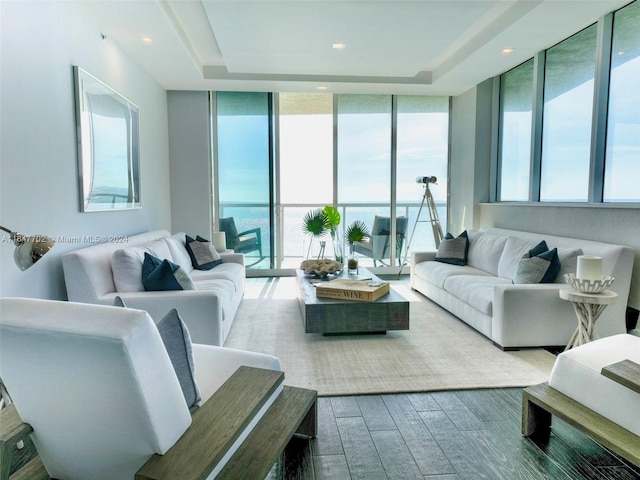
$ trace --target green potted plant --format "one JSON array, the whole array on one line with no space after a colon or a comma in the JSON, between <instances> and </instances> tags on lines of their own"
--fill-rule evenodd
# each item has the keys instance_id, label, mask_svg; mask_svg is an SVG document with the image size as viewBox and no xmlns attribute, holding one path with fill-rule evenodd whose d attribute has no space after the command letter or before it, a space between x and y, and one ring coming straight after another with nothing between
<instances>
[{"instance_id":1,"label":"green potted plant","mask_svg":"<svg viewBox=\"0 0 640 480\"><path fill-rule=\"evenodd\" d=\"M348 269L349 273L357 273L358 261L355 255L355 243L361 241L366 237L370 236L370 233L366 224L360 220L356 220L346 228L345 234L350 246L350 255L348 261Z\"/></svg>"},{"instance_id":2,"label":"green potted plant","mask_svg":"<svg viewBox=\"0 0 640 480\"><path fill-rule=\"evenodd\" d=\"M334 206L328 205L323 208L323 213L326 220L326 227L328 228L334 248L335 260L341 263L343 262L342 244L339 238L338 230L341 220L341 216L338 210Z\"/></svg>"},{"instance_id":3,"label":"green potted plant","mask_svg":"<svg viewBox=\"0 0 640 480\"><path fill-rule=\"evenodd\" d=\"M319 238L325 236L329 230L328 221L324 212L323 209L318 208L307 212L303 218L302 227L302 231L313 239L314 238ZM309 258L312 243L310 240L307 256ZM320 256L323 252L323 248L321 250Z\"/></svg>"}]
</instances>

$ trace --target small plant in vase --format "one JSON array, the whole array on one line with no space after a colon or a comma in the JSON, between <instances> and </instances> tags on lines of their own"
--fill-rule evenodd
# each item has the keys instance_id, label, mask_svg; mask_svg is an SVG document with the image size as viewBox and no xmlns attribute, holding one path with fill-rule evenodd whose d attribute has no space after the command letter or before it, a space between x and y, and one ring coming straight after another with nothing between
<instances>
[{"instance_id":1,"label":"small plant in vase","mask_svg":"<svg viewBox=\"0 0 640 480\"><path fill-rule=\"evenodd\" d=\"M334 206L328 205L323 208L323 212L326 222L326 228L328 228L332 241L334 250L335 260L341 263L343 262L342 244L339 238L337 227L340 225L341 220L341 216L338 210Z\"/></svg>"},{"instance_id":2,"label":"small plant in vase","mask_svg":"<svg viewBox=\"0 0 640 480\"><path fill-rule=\"evenodd\" d=\"M356 220L346 228L345 234L350 246L350 253L348 261L348 272L356 274L358 267L358 260L355 255L355 243L362 241L365 237L369 237L370 235L368 228L364 222L360 220Z\"/></svg>"},{"instance_id":3,"label":"small plant in vase","mask_svg":"<svg viewBox=\"0 0 640 480\"><path fill-rule=\"evenodd\" d=\"M328 222L324 213L323 209L315 209L306 213L303 218L302 227L302 232L313 238L319 238L325 236L328 231ZM311 251L312 243L310 240L307 255L308 259ZM321 249L321 256L323 253L323 249Z\"/></svg>"}]
</instances>

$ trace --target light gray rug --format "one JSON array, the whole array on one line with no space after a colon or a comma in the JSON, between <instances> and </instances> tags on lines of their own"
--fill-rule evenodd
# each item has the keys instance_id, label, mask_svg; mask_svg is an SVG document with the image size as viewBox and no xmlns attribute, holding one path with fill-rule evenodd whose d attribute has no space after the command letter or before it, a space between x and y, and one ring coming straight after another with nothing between
<instances>
[{"instance_id":1,"label":"light gray rug","mask_svg":"<svg viewBox=\"0 0 640 480\"><path fill-rule=\"evenodd\" d=\"M392 287L410 301L410 331L390 331L385 335L324 336L304 333L300 309L295 296L295 278L286 277L277 279L247 279L247 290L225 345L229 347L266 353L279 356L285 373L285 384L314 389L321 395L339 395L427 391L528 386L548 380L555 357L544 349L530 349L512 352L504 352L492 345L491 341L424 297L410 290L406 282L392 282Z\"/></svg>"}]
</instances>

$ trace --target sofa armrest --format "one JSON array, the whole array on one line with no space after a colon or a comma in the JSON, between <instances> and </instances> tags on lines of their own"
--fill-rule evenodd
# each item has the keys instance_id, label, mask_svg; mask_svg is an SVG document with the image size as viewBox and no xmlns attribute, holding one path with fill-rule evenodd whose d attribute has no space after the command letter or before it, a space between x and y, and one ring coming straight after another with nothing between
<instances>
[{"instance_id":1,"label":"sofa armrest","mask_svg":"<svg viewBox=\"0 0 640 480\"><path fill-rule=\"evenodd\" d=\"M562 345L566 345L577 325L577 321L571 303L563 300L559 296L559 289L566 288L566 284L527 284L499 285L494 287L492 325L492 340L498 345L504 348L513 348L533 346L559 346L556 338L564 338Z\"/></svg>"},{"instance_id":2,"label":"sofa armrest","mask_svg":"<svg viewBox=\"0 0 640 480\"><path fill-rule=\"evenodd\" d=\"M245 256L241 253L222 253L220 254L222 261L223 259L223 263L237 263L243 266L245 266Z\"/></svg>"},{"instance_id":3,"label":"sofa armrest","mask_svg":"<svg viewBox=\"0 0 640 480\"><path fill-rule=\"evenodd\" d=\"M429 261L434 261L437 253L437 251L424 251L420 252L411 252L411 264L412 266L422 262Z\"/></svg>"},{"instance_id":4,"label":"sofa armrest","mask_svg":"<svg viewBox=\"0 0 640 480\"><path fill-rule=\"evenodd\" d=\"M105 303L112 304L116 295L121 297L127 308L145 310L158 323L171 309L175 308L187 326L194 343L222 346L224 337L222 304L215 291L203 290L181 290L173 291L122 292L111 293L103 297Z\"/></svg>"}]
</instances>

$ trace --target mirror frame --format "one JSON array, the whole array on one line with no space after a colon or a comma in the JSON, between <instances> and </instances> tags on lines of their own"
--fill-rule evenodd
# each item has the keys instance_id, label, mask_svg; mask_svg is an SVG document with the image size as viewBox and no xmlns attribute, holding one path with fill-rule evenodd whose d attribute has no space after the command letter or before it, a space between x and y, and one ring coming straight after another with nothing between
<instances>
[{"instance_id":1,"label":"mirror frame","mask_svg":"<svg viewBox=\"0 0 640 480\"><path fill-rule=\"evenodd\" d=\"M73 66L75 90L76 127L80 204L81 212L116 211L141 208L140 195L139 138L139 109L135 104L78 66Z\"/></svg>"}]
</instances>

